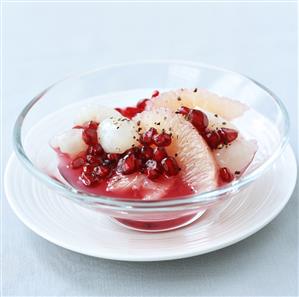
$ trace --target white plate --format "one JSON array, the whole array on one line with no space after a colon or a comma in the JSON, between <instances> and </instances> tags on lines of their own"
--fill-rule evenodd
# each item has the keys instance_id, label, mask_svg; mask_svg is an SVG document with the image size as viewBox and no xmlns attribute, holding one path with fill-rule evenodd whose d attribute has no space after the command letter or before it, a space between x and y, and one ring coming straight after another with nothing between
<instances>
[{"instance_id":1,"label":"white plate","mask_svg":"<svg viewBox=\"0 0 299 297\"><path fill-rule=\"evenodd\" d=\"M152 261L176 259L199 255L219 249L235 243L255 233L271 221L283 209L290 197L295 186L297 173L296 161L292 149L288 147L270 170L231 201L227 202L225 209L219 207L207 212L195 223L185 228L176 231L154 234L149 234L128 230L112 222L109 218L79 206L72 202L56 194L32 177L21 165L14 155L9 160L5 176L5 188L8 201L16 214L25 225L42 237L58 245L73 251L92 256L109 259L133 261Z\"/></svg>"}]
</instances>

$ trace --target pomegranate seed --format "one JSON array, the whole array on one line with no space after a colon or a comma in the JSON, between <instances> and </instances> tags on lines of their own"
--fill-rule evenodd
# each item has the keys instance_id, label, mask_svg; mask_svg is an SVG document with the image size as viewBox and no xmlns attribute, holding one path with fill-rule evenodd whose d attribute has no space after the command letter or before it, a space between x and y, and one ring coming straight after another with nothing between
<instances>
[{"instance_id":1,"label":"pomegranate seed","mask_svg":"<svg viewBox=\"0 0 299 297\"><path fill-rule=\"evenodd\" d=\"M83 172L87 174L91 174L93 172L94 166L89 164L87 164L83 166Z\"/></svg>"},{"instance_id":2,"label":"pomegranate seed","mask_svg":"<svg viewBox=\"0 0 299 297\"><path fill-rule=\"evenodd\" d=\"M75 169L79 168L83 166L85 162L83 157L78 157L74 159L71 162L71 168Z\"/></svg>"},{"instance_id":3,"label":"pomegranate seed","mask_svg":"<svg viewBox=\"0 0 299 297\"><path fill-rule=\"evenodd\" d=\"M90 164L99 164L101 160L101 158L90 154L86 155L86 162Z\"/></svg>"},{"instance_id":4,"label":"pomegranate seed","mask_svg":"<svg viewBox=\"0 0 299 297\"><path fill-rule=\"evenodd\" d=\"M137 160L134 154L132 153L127 154L127 155L120 159L117 165L117 171L125 175L127 175L133 173L137 170Z\"/></svg>"},{"instance_id":5,"label":"pomegranate seed","mask_svg":"<svg viewBox=\"0 0 299 297\"><path fill-rule=\"evenodd\" d=\"M147 160L141 159L136 159L136 171L141 171L139 172L144 173L145 167L145 161Z\"/></svg>"},{"instance_id":6,"label":"pomegranate seed","mask_svg":"<svg viewBox=\"0 0 299 297\"><path fill-rule=\"evenodd\" d=\"M127 150L124 154L124 155L131 154L135 154L133 155L137 158L141 158L141 152L139 147L134 147L132 148Z\"/></svg>"},{"instance_id":7,"label":"pomegranate seed","mask_svg":"<svg viewBox=\"0 0 299 297\"><path fill-rule=\"evenodd\" d=\"M137 114L145 110L147 102L150 100L148 99L142 99L137 103L136 107L117 108L114 109L116 110L122 114L123 116L128 118L131 119Z\"/></svg>"},{"instance_id":8,"label":"pomegranate seed","mask_svg":"<svg viewBox=\"0 0 299 297\"><path fill-rule=\"evenodd\" d=\"M179 113L183 115L187 115L190 111L190 108L183 106L182 106L178 109L177 113Z\"/></svg>"},{"instance_id":9,"label":"pomegranate seed","mask_svg":"<svg viewBox=\"0 0 299 297\"><path fill-rule=\"evenodd\" d=\"M146 105L149 100L150 99L142 99L144 100L140 100L137 104L138 105L136 105L139 110L139 112L141 112L145 110Z\"/></svg>"},{"instance_id":10,"label":"pomegranate seed","mask_svg":"<svg viewBox=\"0 0 299 297\"><path fill-rule=\"evenodd\" d=\"M218 133L219 133L220 136L223 143L226 144L230 143L235 140L238 136L238 131L233 129L227 128L221 128Z\"/></svg>"},{"instance_id":11,"label":"pomegranate seed","mask_svg":"<svg viewBox=\"0 0 299 297\"><path fill-rule=\"evenodd\" d=\"M82 173L79 178L80 181L86 186L91 186L98 182L99 181L97 177L96 177L91 174L87 174L89 173L82 172Z\"/></svg>"},{"instance_id":12,"label":"pomegranate seed","mask_svg":"<svg viewBox=\"0 0 299 297\"><path fill-rule=\"evenodd\" d=\"M172 138L171 140L171 135L164 132L160 133L162 134L157 134L153 136L154 143L159 147L163 147L168 146L171 144Z\"/></svg>"},{"instance_id":13,"label":"pomegranate seed","mask_svg":"<svg viewBox=\"0 0 299 297\"><path fill-rule=\"evenodd\" d=\"M102 178L107 177L110 173L111 170L109 166L105 165L101 165L94 167L94 168L93 172L98 176Z\"/></svg>"},{"instance_id":14,"label":"pomegranate seed","mask_svg":"<svg viewBox=\"0 0 299 297\"><path fill-rule=\"evenodd\" d=\"M84 124L84 128L94 129L95 130L97 129L99 124L97 122L93 121L90 121Z\"/></svg>"},{"instance_id":15,"label":"pomegranate seed","mask_svg":"<svg viewBox=\"0 0 299 297\"><path fill-rule=\"evenodd\" d=\"M83 172L80 176L79 178L84 185L86 186L90 186L92 184L92 180L91 175L88 175Z\"/></svg>"},{"instance_id":16,"label":"pomegranate seed","mask_svg":"<svg viewBox=\"0 0 299 297\"><path fill-rule=\"evenodd\" d=\"M139 109L135 107L128 107L124 108L116 108L114 109L121 113L124 117L126 117L130 119L134 117L139 111Z\"/></svg>"},{"instance_id":17,"label":"pomegranate seed","mask_svg":"<svg viewBox=\"0 0 299 297\"><path fill-rule=\"evenodd\" d=\"M208 132L204 137L206 141L211 149L216 149L221 143L221 138L219 134L218 135L217 131L210 131L212 132Z\"/></svg>"},{"instance_id":18,"label":"pomegranate seed","mask_svg":"<svg viewBox=\"0 0 299 297\"><path fill-rule=\"evenodd\" d=\"M143 144L150 145L153 143L153 137L158 133L156 129L152 127L153 128L151 128L147 131L142 134L139 141Z\"/></svg>"},{"instance_id":19,"label":"pomegranate seed","mask_svg":"<svg viewBox=\"0 0 299 297\"><path fill-rule=\"evenodd\" d=\"M196 129L201 133L205 132L209 122L207 116L203 112L199 110L191 109L188 114L186 119L191 122Z\"/></svg>"},{"instance_id":20,"label":"pomegranate seed","mask_svg":"<svg viewBox=\"0 0 299 297\"><path fill-rule=\"evenodd\" d=\"M205 134L204 137L211 149L215 149L219 147L219 145L223 144L225 145L232 142L233 141L238 137L238 131L237 131L233 129L226 128L222 128L217 131L211 131Z\"/></svg>"},{"instance_id":21,"label":"pomegranate seed","mask_svg":"<svg viewBox=\"0 0 299 297\"><path fill-rule=\"evenodd\" d=\"M84 129L84 126L80 125L76 125L71 129Z\"/></svg>"},{"instance_id":22,"label":"pomegranate seed","mask_svg":"<svg viewBox=\"0 0 299 297\"><path fill-rule=\"evenodd\" d=\"M154 90L151 97L154 98L158 96L159 96L159 91L158 90Z\"/></svg>"},{"instance_id":23,"label":"pomegranate seed","mask_svg":"<svg viewBox=\"0 0 299 297\"><path fill-rule=\"evenodd\" d=\"M119 160L120 159L120 155L115 153L108 153L107 155L107 159L111 161L115 161L115 162Z\"/></svg>"},{"instance_id":24,"label":"pomegranate seed","mask_svg":"<svg viewBox=\"0 0 299 297\"><path fill-rule=\"evenodd\" d=\"M165 157L161 162L162 168L163 166L164 171L167 176L174 176L178 174L179 170L180 170L178 165L176 161L173 157Z\"/></svg>"},{"instance_id":25,"label":"pomegranate seed","mask_svg":"<svg viewBox=\"0 0 299 297\"><path fill-rule=\"evenodd\" d=\"M123 115L123 113L124 109L117 107L114 109Z\"/></svg>"},{"instance_id":26,"label":"pomegranate seed","mask_svg":"<svg viewBox=\"0 0 299 297\"><path fill-rule=\"evenodd\" d=\"M92 128L91 128L88 127L83 130L82 135L84 142L88 145L94 145L98 143L97 132L97 130Z\"/></svg>"},{"instance_id":27,"label":"pomegranate seed","mask_svg":"<svg viewBox=\"0 0 299 297\"><path fill-rule=\"evenodd\" d=\"M224 167L222 167L221 169L220 167L219 173L222 180L223 181L228 183L231 182L234 178L234 176L228 168Z\"/></svg>"},{"instance_id":28,"label":"pomegranate seed","mask_svg":"<svg viewBox=\"0 0 299 297\"><path fill-rule=\"evenodd\" d=\"M145 172L149 179L153 179L152 180L157 178L161 175L161 171L158 164L155 160L148 160L145 164Z\"/></svg>"},{"instance_id":29,"label":"pomegranate seed","mask_svg":"<svg viewBox=\"0 0 299 297\"><path fill-rule=\"evenodd\" d=\"M134 107L127 107L125 110L126 113L128 118L129 117L131 119L133 117L139 112L138 108Z\"/></svg>"},{"instance_id":30,"label":"pomegranate seed","mask_svg":"<svg viewBox=\"0 0 299 297\"><path fill-rule=\"evenodd\" d=\"M147 146L142 146L141 149L141 156L146 159L147 159L147 160L152 158L153 156L153 149L151 147Z\"/></svg>"},{"instance_id":31,"label":"pomegranate seed","mask_svg":"<svg viewBox=\"0 0 299 297\"><path fill-rule=\"evenodd\" d=\"M157 162L161 162L163 159L167 157L167 155L166 151L164 147L158 147L154 149L153 155L153 159L157 161Z\"/></svg>"},{"instance_id":32,"label":"pomegranate seed","mask_svg":"<svg viewBox=\"0 0 299 297\"><path fill-rule=\"evenodd\" d=\"M87 154L89 154L97 156L103 155L102 154L104 151L101 145L99 143L92 146L89 146L87 150Z\"/></svg>"}]
</instances>

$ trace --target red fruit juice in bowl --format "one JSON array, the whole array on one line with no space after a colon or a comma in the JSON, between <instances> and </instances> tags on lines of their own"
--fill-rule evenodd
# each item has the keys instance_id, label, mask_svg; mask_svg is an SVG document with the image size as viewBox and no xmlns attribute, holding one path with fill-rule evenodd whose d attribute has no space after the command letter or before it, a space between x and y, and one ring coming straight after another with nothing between
<instances>
[{"instance_id":1,"label":"red fruit juice in bowl","mask_svg":"<svg viewBox=\"0 0 299 297\"><path fill-rule=\"evenodd\" d=\"M138 187L136 183L143 183L145 178L137 173L134 177L130 176L130 180L135 178L135 187L129 187L125 185L118 186L117 184L111 185L109 174L102 178L100 182L88 182L82 179L82 169L85 165L80 161L86 159L86 155L81 155L74 159L65 154L58 152L59 160L58 168L60 173L67 182L75 188L86 193L94 194L102 197L104 196L141 201L146 197L146 199L158 201L165 199L174 199L179 196L186 196L194 193L191 188L186 185L179 176L175 177L170 180L167 177L161 176L154 182L149 181L148 187ZM130 219L127 219L128 216L114 217L116 221L132 229L147 232L156 232L176 229L190 223L201 216L204 210L196 211L187 212L185 211L181 212L161 213L153 213L142 216L138 215L130 215ZM155 192L163 193L163 197L156 198ZM130 185L133 182L127 181Z\"/></svg>"}]
</instances>

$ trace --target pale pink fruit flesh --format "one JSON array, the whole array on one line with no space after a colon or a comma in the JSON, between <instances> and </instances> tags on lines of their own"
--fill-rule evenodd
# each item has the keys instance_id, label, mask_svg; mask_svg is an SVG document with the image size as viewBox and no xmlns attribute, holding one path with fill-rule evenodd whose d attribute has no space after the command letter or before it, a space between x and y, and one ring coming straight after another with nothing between
<instances>
[{"instance_id":1,"label":"pale pink fruit flesh","mask_svg":"<svg viewBox=\"0 0 299 297\"><path fill-rule=\"evenodd\" d=\"M178 89L180 90L166 92L159 95L158 97L152 98L150 102L148 102L147 107L148 110L157 108L164 107L168 108L174 111L178 110L181 106L185 106L191 108L199 108L221 116L227 120L231 120L235 118L240 117L248 108L246 105L238 101L225 97L220 96L207 90L199 89L195 92L190 89Z\"/></svg>"},{"instance_id":2,"label":"pale pink fruit flesh","mask_svg":"<svg viewBox=\"0 0 299 297\"><path fill-rule=\"evenodd\" d=\"M113 176L109 181L107 185L107 191L118 192L122 193L122 194L126 191L135 192L136 196L143 197L142 200L157 200L165 196L170 189L173 185L175 179L166 179L159 183L152 181L143 174L139 173L128 175L121 175L121 174Z\"/></svg>"},{"instance_id":3,"label":"pale pink fruit flesh","mask_svg":"<svg viewBox=\"0 0 299 297\"><path fill-rule=\"evenodd\" d=\"M220 149L216 149L214 152L214 155L219 167L226 167L234 174L235 174L237 178L239 174L240 175L245 171L252 161L254 157L257 150L257 144L255 140L247 140L243 138L240 134L237 139L232 142L231 144Z\"/></svg>"}]
</instances>

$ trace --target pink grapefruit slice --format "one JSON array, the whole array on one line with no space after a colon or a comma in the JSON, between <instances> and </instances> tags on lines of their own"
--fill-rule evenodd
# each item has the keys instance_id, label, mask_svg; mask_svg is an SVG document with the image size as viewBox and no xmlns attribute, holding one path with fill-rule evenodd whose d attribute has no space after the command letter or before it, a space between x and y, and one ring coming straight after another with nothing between
<instances>
[{"instance_id":1,"label":"pink grapefruit slice","mask_svg":"<svg viewBox=\"0 0 299 297\"><path fill-rule=\"evenodd\" d=\"M156 109L161 107L165 107L170 109L174 111L178 110L181 106L186 106L190 108L195 108L202 109L221 116L227 120L231 120L235 118L240 117L248 108L246 105L240 102L226 97L220 96L214 93L204 89L197 89L193 90L189 89L179 89L179 90L162 93L157 97L152 98L147 105L147 109Z\"/></svg>"},{"instance_id":2,"label":"pink grapefruit slice","mask_svg":"<svg viewBox=\"0 0 299 297\"><path fill-rule=\"evenodd\" d=\"M142 197L142 200L158 200L167 195L171 187L173 186L175 178L169 179L160 178L159 181L153 181L146 177L146 175L139 173L135 173L130 175L121 175L121 174L113 176L108 182L106 190L109 192L118 192L122 194L122 196L125 192L128 196L135 197Z\"/></svg>"}]
</instances>

